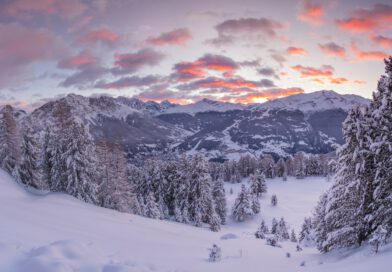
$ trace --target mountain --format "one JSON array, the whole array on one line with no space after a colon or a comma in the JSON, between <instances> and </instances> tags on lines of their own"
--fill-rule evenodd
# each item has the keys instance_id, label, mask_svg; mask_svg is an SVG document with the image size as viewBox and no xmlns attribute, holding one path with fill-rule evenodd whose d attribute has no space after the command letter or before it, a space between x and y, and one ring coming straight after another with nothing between
<instances>
[{"instance_id":1,"label":"mountain","mask_svg":"<svg viewBox=\"0 0 392 272\"><path fill-rule=\"evenodd\" d=\"M295 109L300 110L305 113L312 112L322 111L336 109L341 109L345 111L350 110L353 106L360 105L367 105L369 102L369 100L360 96L356 95L349 94L343 95L337 93L333 91L327 91L323 90L310 93L306 93L294 95L283 98L277 99L263 103L258 105L254 105L250 107L251 109L264 108L274 108Z\"/></svg>"},{"instance_id":2,"label":"mountain","mask_svg":"<svg viewBox=\"0 0 392 272\"><path fill-rule=\"evenodd\" d=\"M71 94L61 99L49 102L32 112L24 121L32 125L34 130L41 133L48 127L53 128L56 124L55 120L59 114L58 109L62 108L69 109L69 114L74 121L86 125L93 138L97 141L104 139L110 142L116 142L121 144L130 156L135 156L145 154L149 154L154 151L162 151L166 149L173 143L181 139L187 135L186 131L177 128L173 125L153 117L150 112L157 113L152 107L153 103L145 103L138 100L121 98L115 98L106 96L96 97L85 97L78 95Z\"/></svg>"},{"instance_id":3,"label":"mountain","mask_svg":"<svg viewBox=\"0 0 392 272\"><path fill-rule=\"evenodd\" d=\"M174 113L187 113L193 115L200 112L205 112L212 111L223 112L233 110L240 110L245 108L246 106L245 105L226 102L221 102L207 99L203 99L195 103L193 103L185 105L174 105L171 107L169 107L161 113L169 114Z\"/></svg>"},{"instance_id":4,"label":"mountain","mask_svg":"<svg viewBox=\"0 0 392 272\"><path fill-rule=\"evenodd\" d=\"M347 111L355 105L364 105L368 103L367 99L352 95L340 95L331 91L322 91L313 93L297 95L254 105L247 105L220 102L205 99L192 104L180 105L167 102L158 103L150 101L146 102L134 98L101 96L97 97L87 97L71 94L63 98L49 102L33 111L30 115L15 111L22 123L31 124L36 132L42 134L46 127L55 127L59 108L67 109L73 120L86 125L91 136L97 141L104 139L110 142L116 142L122 145L130 158L136 158L154 153L173 151L191 154L198 152L210 159L219 161L231 158L237 158L242 154L250 154L257 157L267 153L276 156L288 156L300 151L313 154L328 153L335 150L336 146L343 143L342 124L347 115Z\"/></svg>"}]
</instances>

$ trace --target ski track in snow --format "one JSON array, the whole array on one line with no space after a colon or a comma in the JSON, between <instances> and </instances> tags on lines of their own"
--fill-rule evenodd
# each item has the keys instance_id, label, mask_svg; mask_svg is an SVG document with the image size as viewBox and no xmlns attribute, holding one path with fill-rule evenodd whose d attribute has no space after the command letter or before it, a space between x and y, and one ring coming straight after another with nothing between
<instances>
[{"instance_id":1,"label":"ski track in snow","mask_svg":"<svg viewBox=\"0 0 392 272\"><path fill-rule=\"evenodd\" d=\"M286 183L278 179L268 181L268 193L261 198L261 213L253 218L241 223L234 222L229 216L227 224L217 234L205 228L198 228L173 222L155 220L96 207L79 201L69 196L57 193L40 194L27 192L13 181L7 174L0 170L0 271L13 272L46 272L93 271L114 272L137 271L169 271L173 272L192 271L267 271L271 272L302 271L366 272L371 271L389 271L392 257L392 245L384 246L378 255L373 255L367 247L354 250L326 255L319 254L315 248L306 248L301 252L295 252L295 243L287 242L282 243L282 248L276 248L265 245L265 240L255 239L254 234L262 218L270 228L272 217L279 218L283 215L290 228L294 228L297 233L305 216L310 216L319 196L330 184L323 178L309 178L302 180L289 179ZM208 248L216 242L222 249L222 261L215 263L207 262ZM229 212L241 184L226 184ZM270 206L270 196L276 193L279 204L275 207ZM286 257L287 252L291 252L291 258ZM304 260L306 266L299 266ZM231 195L230 188L235 192Z\"/></svg>"}]
</instances>

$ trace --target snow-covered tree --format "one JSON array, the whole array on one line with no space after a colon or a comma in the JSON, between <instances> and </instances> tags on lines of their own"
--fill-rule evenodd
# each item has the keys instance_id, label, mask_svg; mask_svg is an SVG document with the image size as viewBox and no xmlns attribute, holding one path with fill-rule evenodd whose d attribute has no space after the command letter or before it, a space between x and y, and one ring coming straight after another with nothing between
<instances>
[{"instance_id":1,"label":"snow-covered tree","mask_svg":"<svg viewBox=\"0 0 392 272\"><path fill-rule=\"evenodd\" d=\"M267 154L262 158L260 163L261 165L261 169L264 174L266 178L273 178L276 176L275 169L275 162L272 156L273 155Z\"/></svg>"},{"instance_id":2,"label":"snow-covered tree","mask_svg":"<svg viewBox=\"0 0 392 272\"><path fill-rule=\"evenodd\" d=\"M224 187L223 177L219 177L214 183L213 186L213 190L212 192L214 200L215 205L215 209L220 218L221 223L225 225L226 219L227 206L226 199L226 195Z\"/></svg>"},{"instance_id":3,"label":"snow-covered tree","mask_svg":"<svg viewBox=\"0 0 392 272\"><path fill-rule=\"evenodd\" d=\"M255 237L258 239L265 239L267 233L268 234L269 232L268 227L266 225L264 221L265 220L262 220L260 225L255 234Z\"/></svg>"},{"instance_id":4,"label":"snow-covered tree","mask_svg":"<svg viewBox=\"0 0 392 272\"><path fill-rule=\"evenodd\" d=\"M87 135L83 125L72 124L70 128L71 135L67 138L64 146L65 150L62 155L62 159L65 163L65 182L64 186L65 192L83 201L98 204L96 176L96 156L94 147L91 140Z\"/></svg>"},{"instance_id":5,"label":"snow-covered tree","mask_svg":"<svg viewBox=\"0 0 392 272\"><path fill-rule=\"evenodd\" d=\"M255 174L250 177L250 193L257 197L260 197L262 194L267 192L267 185L266 183L264 174L257 170Z\"/></svg>"},{"instance_id":6,"label":"snow-covered tree","mask_svg":"<svg viewBox=\"0 0 392 272\"><path fill-rule=\"evenodd\" d=\"M146 199L144 215L147 217L155 219L159 219L161 216L159 206L155 199L154 194L151 192L147 197Z\"/></svg>"},{"instance_id":7,"label":"snow-covered tree","mask_svg":"<svg viewBox=\"0 0 392 272\"><path fill-rule=\"evenodd\" d=\"M304 153L302 152L297 152L294 156L293 162L294 164L294 173L297 179L301 179L305 177L306 175L306 164L305 162L306 158Z\"/></svg>"},{"instance_id":8,"label":"snow-covered tree","mask_svg":"<svg viewBox=\"0 0 392 272\"><path fill-rule=\"evenodd\" d=\"M212 262L216 262L221 260L221 254L222 256L221 248L215 244L213 244L212 248L209 249L210 253L209 254L209 261Z\"/></svg>"},{"instance_id":9,"label":"snow-covered tree","mask_svg":"<svg viewBox=\"0 0 392 272\"><path fill-rule=\"evenodd\" d=\"M252 204L251 205L252 211L255 215L256 214L260 213L260 208L261 210L259 199L253 195L251 193L250 197L251 197Z\"/></svg>"},{"instance_id":10,"label":"snow-covered tree","mask_svg":"<svg viewBox=\"0 0 392 272\"><path fill-rule=\"evenodd\" d=\"M314 244L314 236L312 226L312 222L310 216L309 218L305 218L303 223L301 229L298 240L300 243L306 246L310 246Z\"/></svg>"},{"instance_id":11,"label":"snow-covered tree","mask_svg":"<svg viewBox=\"0 0 392 272\"><path fill-rule=\"evenodd\" d=\"M372 234L369 240L369 244L372 246L373 250L374 253L378 253L379 249L379 247L385 244L386 244L387 240L389 235L388 234L387 227L380 225Z\"/></svg>"},{"instance_id":12,"label":"snow-covered tree","mask_svg":"<svg viewBox=\"0 0 392 272\"><path fill-rule=\"evenodd\" d=\"M271 225L271 234L275 234L273 235L277 234L278 226L278 222L275 217L274 219L273 217Z\"/></svg>"},{"instance_id":13,"label":"snow-covered tree","mask_svg":"<svg viewBox=\"0 0 392 272\"><path fill-rule=\"evenodd\" d=\"M289 235L287 228L286 223L283 217L282 217L279 222L277 228L275 235L277 236L279 240L288 240L290 238Z\"/></svg>"},{"instance_id":14,"label":"snow-covered tree","mask_svg":"<svg viewBox=\"0 0 392 272\"><path fill-rule=\"evenodd\" d=\"M297 243L298 242L294 229L292 229L291 232L290 237L290 241L294 243Z\"/></svg>"},{"instance_id":15,"label":"snow-covered tree","mask_svg":"<svg viewBox=\"0 0 392 272\"><path fill-rule=\"evenodd\" d=\"M0 112L0 167L11 174L19 159L18 131L17 124L14 115L14 110L10 105L6 105Z\"/></svg>"},{"instance_id":16,"label":"snow-covered tree","mask_svg":"<svg viewBox=\"0 0 392 272\"><path fill-rule=\"evenodd\" d=\"M39 189L42 189L42 186L40 182L39 175L39 169L37 163L38 163L37 144L33 136L32 130L29 128L27 128L24 133L23 136L21 150L21 161L18 168L20 181L28 186Z\"/></svg>"},{"instance_id":17,"label":"snow-covered tree","mask_svg":"<svg viewBox=\"0 0 392 272\"><path fill-rule=\"evenodd\" d=\"M277 196L275 194L271 196L271 205L273 206L277 206L278 202Z\"/></svg>"},{"instance_id":18,"label":"snow-covered tree","mask_svg":"<svg viewBox=\"0 0 392 272\"><path fill-rule=\"evenodd\" d=\"M241 190L238 195L235 201L232 211L233 218L237 221L243 221L248 217L253 215L251 199L251 197L245 185L241 185Z\"/></svg>"}]
</instances>

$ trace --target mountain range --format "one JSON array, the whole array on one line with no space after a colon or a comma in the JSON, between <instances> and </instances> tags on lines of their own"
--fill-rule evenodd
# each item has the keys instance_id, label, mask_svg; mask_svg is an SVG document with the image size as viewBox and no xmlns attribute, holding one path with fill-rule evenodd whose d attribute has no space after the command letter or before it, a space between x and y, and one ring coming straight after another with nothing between
<instances>
[{"instance_id":1,"label":"mountain range","mask_svg":"<svg viewBox=\"0 0 392 272\"><path fill-rule=\"evenodd\" d=\"M17 111L21 123L29 123L37 133L43 133L45 127L55 127L56 109L64 105L68 107L74 120L87 126L89 132L96 141L104 139L121 144L130 158L138 158L142 156L171 151L185 152L191 154L197 152L212 160L236 159L243 154L258 156L269 154L276 156L287 156L300 151L315 154L328 153L335 150L338 145L343 143L342 125L350 108L368 104L370 100L354 95L341 95L332 91L320 91L311 93L295 95L258 104L244 105L204 99L193 104L183 105L174 104L166 101L159 103L151 101L145 102L135 98L102 96L98 97L87 97L71 94L63 98L46 103L29 114L23 114Z\"/></svg>"}]
</instances>

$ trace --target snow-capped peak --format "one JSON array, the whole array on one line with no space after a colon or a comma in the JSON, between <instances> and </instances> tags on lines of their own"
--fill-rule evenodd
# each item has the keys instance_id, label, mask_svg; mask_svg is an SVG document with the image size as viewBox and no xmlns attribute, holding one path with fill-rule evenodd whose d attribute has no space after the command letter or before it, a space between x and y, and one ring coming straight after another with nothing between
<instances>
[{"instance_id":1,"label":"snow-capped peak","mask_svg":"<svg viewBox=\"0 0 392 272\"><path fill-rule=\"evenodd\" d=\"M194 114L200 112L214 111L223 112L231 110L240 110L245 108L246 106L242 104L238 104L226 102L222 102L208 99L205 98L197 102L189 104L183 105L178 105L171 107L164 111L164 113L183 113Z\"/></svg>"},{"instance_id":2,"label":"snow-capped peak","mask_svg":"<svg viewBox=\"0 0 392 272\"><path fill-rule=\"evenodd\" d=\"M341 109L345 111L349 110L355 106L367 105L371 101L367 99L357 95L349 94L342 95L333 91L323 90L314 92L294 95L283 98L277 99L270 101L257 105L252 105L250 109L269 108L297 109L307 113L312 112L334 109Z\"/></svg>"}]
</instances>

